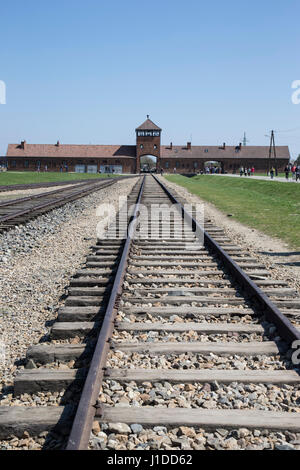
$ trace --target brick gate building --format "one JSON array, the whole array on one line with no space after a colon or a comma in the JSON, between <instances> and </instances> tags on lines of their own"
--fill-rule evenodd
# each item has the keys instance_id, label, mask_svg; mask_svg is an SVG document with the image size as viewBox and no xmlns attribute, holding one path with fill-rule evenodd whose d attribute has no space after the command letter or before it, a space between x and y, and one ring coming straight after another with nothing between
<instances>
[{"instance_id":1,"label":"brick gate building","mask_svg":"<svg viewBox=\"0 0 300 470\"><path fill-rule=\"evenodd\" d=\"M189 142L185 145L179 146L169 145L165 146L161 145L161 137L162 129L152 122L147 115L147 120L136 129L136 145L63 145L59 142L53 145L49 144L28 144L25 140L18 144L9 144L6 156L8 170L25 171L34 171L38 170L59 171L100 173L140 173L140 161L142 156L151 155L157 158L157 170L162 169L166 172L185 174L197 173L205 168L208 162L217 162L223 171L230 173L237 171L240 166L249 167L254 166L255 170L266 171L270 165L275 166L274 158L269 163L269 146L228 146L224 143L220 146L194 146ZM288 164L290 157L288 146L277 146L276 150L277 154L277 167L279 171L283 171L284 167Z\"/></svg>"}]
</instances>

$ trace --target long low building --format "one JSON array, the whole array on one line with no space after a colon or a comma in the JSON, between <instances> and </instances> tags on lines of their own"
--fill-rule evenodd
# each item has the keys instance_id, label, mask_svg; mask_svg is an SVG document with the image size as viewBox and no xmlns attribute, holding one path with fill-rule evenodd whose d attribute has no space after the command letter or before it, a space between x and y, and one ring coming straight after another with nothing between
<instances>
[{"instance_id":1,"label":"long low building","mask_svg":"<svg viewBox=\"0 0 300 470\"><path fill-rule=\"evenodd\" d=\"M195 146L188 142L185 146L161 145L161 137L162 129L152 122L147 115L147 120L136 129L136 145L63 145L59 141L55 144L30 144L24 141L18 144L9 144L6 156L8 170L25 171L65 171L81 173L139 173L143 157L151 155L156 158L156 165L158 170L162 169L166 172L176 172L182 174L190 174L197 173L207 166L218 165L223 172L236 172L241 166L246 167L254 166L255 170L266 171L271 165L282 171L289 162L290 155L288 146L276 146L276 159L269 157L269 146L243 146L239 144L235 146L228 146L224 144L220 146Z\"/></svg>"}]
</instances>

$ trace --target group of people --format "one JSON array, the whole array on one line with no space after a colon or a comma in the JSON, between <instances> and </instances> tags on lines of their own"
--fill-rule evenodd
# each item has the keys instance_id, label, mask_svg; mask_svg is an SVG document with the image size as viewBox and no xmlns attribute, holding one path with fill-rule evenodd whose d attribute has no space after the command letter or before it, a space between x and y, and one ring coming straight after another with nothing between
<instances>
[{"instance_id":1,"label":"group of people","mask_svg":"<svg viewBox=\"0 0 300 470\"><path fill-rule=\"evenodd\" d=\"M240 170L240 176L249 176L254 175L255 169L254 167L248 168L241 166L239 172Z\"/></svg>"},{"instance_id":2,"label":"group of people","mask_svg":"<svg viewBox=\"0 0 300 470\"><path fill-rule=\"evenodd\" d=\"M295 164L294 162L293 166L289 165L286 166L284 171L287 181L289 178L289 174L291 171L292 175L292 179L296 181L300 180L300 162L299 164Z\"/></svg>"},{"instance_id":3,"label":"group of people","mask_svg":"<svg viewBox=\"0 0 300 470\"><path fill-rule=\"evenodd\" d=\"M209 166L205 167L205 173L208 174L217 174L221 173L221 168L216 166L207 167Z\"/></svg>"}]
</instances>

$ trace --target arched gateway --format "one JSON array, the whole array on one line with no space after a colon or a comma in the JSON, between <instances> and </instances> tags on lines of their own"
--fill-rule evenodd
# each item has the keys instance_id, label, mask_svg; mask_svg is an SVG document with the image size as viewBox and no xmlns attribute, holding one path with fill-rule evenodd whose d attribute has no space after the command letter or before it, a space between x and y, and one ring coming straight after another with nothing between
<instances>
[{"instance_id":1,"label":"arched gateway","mask_svg":"<svg viewBox=\"0 0 300 470\"><path fill-rule=\"evenodd\" d=\"M52 144L29 144L25 140L18 144L9 144L5 161L9 170L24 171L38 171L86 172L104 172L120 174L129 174L140 173L141 167L141 157L152 154L157 160L157 171L163 169L164 173L194 174L204 170L206 161L219 162L224 172L235 173L240 166L254 167L256 171L266 171L271 163L275 167L275 160L269 161L269 146L242 146L242 143L231 147L224 144L220 146L192 145L191 141L184 145L161 145L161 139L162 129L147 117L146 121L136 128L136 145L84 145L62 144L58 141ZM289 162L290 156L288 146L278 146L276 150L277 156L276 162L278 171L282 171Z\"/></svg>"}]
</instances>

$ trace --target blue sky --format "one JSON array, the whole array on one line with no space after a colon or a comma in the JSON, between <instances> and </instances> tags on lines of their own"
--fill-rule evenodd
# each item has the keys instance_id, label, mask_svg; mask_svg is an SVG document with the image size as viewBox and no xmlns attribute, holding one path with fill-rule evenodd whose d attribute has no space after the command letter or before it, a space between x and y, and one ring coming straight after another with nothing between
<instances>
[{"instance_id":1,"label":"blue sky","mask_svg":"<svg viewBox=\"0 0 300 470\"><path fill-rule=\"evenodd\" d=\"M300 5L297 1L270 0L186 1L168 0L147 2L134 0L107 2L96 0L54 0L47 2L36 0L12 0L1 4L1 46L0 77L7 85L7 105L0 105L0 154L6 152L7 144L25 139L31 143L55 143L58 139L63 143L82 143L133 144L135 139L134 129L149 115L163 130L162 143L183 144L191 138L195 145L238 144L246 130L250 145L269 144L265 136L271 128L280 131L276 135L277 144L288 145L294 155L300 153L300 105L291 104L292 82L300 78L300 38L299 21Z\"/></svg>"}]
</instances>

